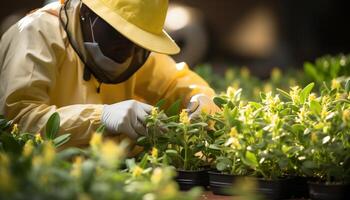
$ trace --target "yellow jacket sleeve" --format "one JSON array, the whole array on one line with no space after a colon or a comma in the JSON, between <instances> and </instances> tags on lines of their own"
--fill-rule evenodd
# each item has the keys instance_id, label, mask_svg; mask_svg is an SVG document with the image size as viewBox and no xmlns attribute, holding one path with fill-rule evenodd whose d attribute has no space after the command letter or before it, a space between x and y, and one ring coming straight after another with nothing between
<instances>
[{"instance_id":1,"label":"yellow jacket sleeve","mask_svg":"<svg viewBox=\"0 0 350 200\"><path fill-rule=\"evenodd\" d=\"M61 107L52 104L51 98L55 92L53 89L56 83L56 78L59 74L59 69L65 56L72 56L67 54L66 43L66 39L59 27L57 17L41 12L37 12L27 16L11 27L9 31L3 35L0 45L0 62L1 66L0 81L0 113L5 115L7 118L12 119L20 126L22 130L30 132L42 132L48 119L52 113L57 112L59 113L61 120L60 134L65 133L72 133L71 139L66 146L76 146L88 144L91 134L100 124L100 119L103 105L99 104L80 104Z\"/></svg>"},{"instance_id":2,"label":"yellow jacket sleeve","mask_svg":"<svg viewBox=\"0 0 350 200\"><path fill-rule=\"evenodd\" d=\"M176 63L170 56L154 53L153 53L145 64L136 75L137 75L136 80L137 80L135 93L147 102L153 105L162 99L166 99L168 105L181 98L182 100L182 108L186 107L191 97L197 94L202 93L211 98L216 94L201 77L189 69L186 63Z\"/></svg>"}]
</instances>

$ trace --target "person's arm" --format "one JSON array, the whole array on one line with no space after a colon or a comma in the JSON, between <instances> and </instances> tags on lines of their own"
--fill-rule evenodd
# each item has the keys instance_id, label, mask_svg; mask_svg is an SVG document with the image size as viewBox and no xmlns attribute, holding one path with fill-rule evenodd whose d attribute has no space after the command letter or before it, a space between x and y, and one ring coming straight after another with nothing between
<instances>
[{"instance_id":1,"label":"person's arm","mask_svg":"<svg viewBox=\"0 0 350 200\"><path fill-rule=\"evenodd\" d=\"M66 146L78 146L88 144L92 132L96 130L101 123L100 121L103 105L87 104L72 105L63 107L58 107L52 104L50 98L56 83L56 78L60 72L59 67L66 54L66 45L56 17L45 13L34 13L23 19L13 27L3 36L0 46L0 56L2 64L2 71L0 75L0 113L5 115L7 118L12 119L20 126L22 130L30 132L42 132L48 119L54 112L58 112L61 119L60 134L65 133L71 133L71 138Z\"/></svg>"},{"instance_id":2,"label":"person's arm","mask_svg":"<svg viewBox=\"0 0 350 200\"><path fill-rule=\"evenodd\" d=\"M197 94L204 94L210 98L214 97L215 93L203 79L195 73L189 69L186 63L176 63L171 57L161 54L153 53L137 74L136 81L137 79L136 94L150 104L155 105L160 99L166 99L168 105L181 98L183 99L181 107L186 108L192 97Z\"/></svg>"}]
</instances>

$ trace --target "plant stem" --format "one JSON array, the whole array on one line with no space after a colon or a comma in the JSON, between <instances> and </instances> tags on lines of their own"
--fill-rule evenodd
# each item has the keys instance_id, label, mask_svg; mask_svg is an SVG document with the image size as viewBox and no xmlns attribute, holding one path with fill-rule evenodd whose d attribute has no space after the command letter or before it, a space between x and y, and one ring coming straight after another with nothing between
<instances>
[{"instance_id":1,"label":"plant stem","mask_svg":"<svg viewBox=\"0 0 350 200\"><path fill-rule=\"evenodd\" d=\"M187 128L185 125L184 130L184 148L185 152L184 165L184 169L187 170L188 168L188 151L187 136L186 138L187 134Z\"/></svg>"},{"instance_id":2,"label":"plant stem","mask_svg":"<svg viewBox=\"0 0 350 200\"><path fill-rule=\"evenodd\" d=\"M232 176L235 172L236 160L236 156L234 156L233 167L232 165L231 171Z\"/></svg>"}]
</instances>

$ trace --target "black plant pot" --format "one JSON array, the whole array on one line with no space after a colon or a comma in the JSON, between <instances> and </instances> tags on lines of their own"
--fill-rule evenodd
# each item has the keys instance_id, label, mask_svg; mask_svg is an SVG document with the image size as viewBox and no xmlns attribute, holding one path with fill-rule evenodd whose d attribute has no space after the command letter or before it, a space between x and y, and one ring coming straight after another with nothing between
<instances>
[{"instance_id":1,"label":"black plant pot","mask_svg":"<svg viewBox=\"0 0 350 200\"><path fill-rule=\"evenodd\" d=\"M267 180L260 178L258 178L256 179L258 183L257 192L258 193L262 195L267 199L276 200L289 198L290 192L288 191L288 187L289 179L268 180Z\"/></svg>"},{"instance_id":2,"label":"black plant pot","mask_svg":"<svg viewBox=\"0 0 350 200\"><path fill-rule=\"evenodd\" d=\"M222 173L217 171L209 171L209 184L211 191L212 189L213 194L220 195L234 195L232 191L233 187L233 183L238 176L227 174Z\"/></svg>"},{"instance_id":3,"label":"black plant pot","mask_svg":"<svg viewBox=\"0 0 350 200\"><path fill-rule=\"evenodd\" d=\"M177 170L177 174L176 178L175 178L180 187L180 190L184 190L185 191L198 186L202 187L206 189L209 184L208 171L209 170L188 171L190 170Z\"/></svg>"},{"instance_id":4,"label":"black plant pot","mask_svg":"<svg viewBox=\"0 0 350 200\"><path fill-rule=\"evenodd\" d=\"M323 183L309 182L309 188L310 198L313 200L344 200L350 198L349 191L349 184L331 184L327 185Z\"/></svg>"},{"instance_id":5,"label":"black plant pot","mask_svg":"<svg viewBox=\"0 0 350 200\"><path fill-rule=\"evenodd\" d=\"M289 198L309 198L309 188L308 184L309 178L305 177L297 176L292 176L294 177L289 177L288 180L287 188L289 192Z\"/></svg>"}]
</instances>

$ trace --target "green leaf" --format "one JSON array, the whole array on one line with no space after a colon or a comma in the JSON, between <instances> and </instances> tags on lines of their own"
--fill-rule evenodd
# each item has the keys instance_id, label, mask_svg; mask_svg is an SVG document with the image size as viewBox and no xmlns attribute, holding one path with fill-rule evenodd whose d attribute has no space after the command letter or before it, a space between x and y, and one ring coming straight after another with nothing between
<instances>
[{"instance_id":1,"label":"green leaf","mask_svg":"<svg viewBox=\"0 0 350 200\"><path fill-rule=\"evenodd\" d=\"M166 115L170 117L171 116L173 116L179 114L180 110L180 108L182 100L180 99L179 99L176 101L165 111Z\"/></svg>"},{"instance_id":2,"label":"green leaf","mask_svg":"<svg viewBox=\"0 0 350 200\"><path fill-rule=\"evenodd\" d=\"M158 107L160 110L162 107L162 105L163 107L166 102L166 100L164 99L162 99L160 100L156 103L155 107Z\"/></svg>"},{"instance_id":3,"label":"green leaf","mask_svg":"<svg viewBox=\"0 0 350 200\"><path fill-rule=\"evenodd\" d=\"M65 160L73 158L74 156L81 155L86 155L87 153L83 150L79 148L67 148L69 149L65 149L57 153L57 158L61 160Z\"/></svg>"},{"instance_id":4,"label":"green leaf","mask_svg":"<svg viewBox=\"0 0 350 200\"><path fill-rule=\"evenodd\" d=\"M284 97L288 99L288 100L292 100L292 99L289 93L288 93L281 89L277 88L276 90Z\"/></svg>"},{"instance_id":5,"label":"green leaf","mask_svg":"<svg viewBox=\"0 0 350 200\"><path fill-rule=\"evenodd\" d=\"M136 144L142 146L143 146L148 143L146 142L148 141L146 136L142 136L138 138Z\"/></svg>"},{"instance_id":6,"label":"green leaf","mask_svg":"<svg viewBox=\"0 0 350 200\"><path fill-rule=\"evenodd\" d=\"M105 130L105 125L103 124L101 125L97 128L96 133L98 133L103 134Z\"/></svg>"},{"instance_id":7,"label":"green leaf","mask_svg":"<svg viewBox=\"0 0 350 200\"><path fill-rule=\"evenodd\" d=\"M57 137L53 140L53 142L56 148L59 147L64 144L68 141L69 141L71 134L67 133L69 134L64 134Z\"/></svg>"},{"instance_id":8,"label":"green leaf","mask_svg":"<svg viewBox=\"0 0 350 200\"><path fill-rule=\"evenodd\" d=\"M166 149L166 154L170 156L179 156L178 152L177 151L172 149L168 149L167 151Z\"/></svg>"},{"instance_id":9,"label":"green leaf","mask_svg":"<svg viewBox=\"0 0 350 200\"><path fill-rule=\"evenodd\" d=\"M145 169L147 164L148 158L148 154L145 154L142 159L139 165L139 167L143 168L144 169Z\"/></svg>"},{"instance_id":10,"label":"green leaf","mask_svg":"<svg viewBox=\"0 0 350 200\"><path fill-rule=\"evenodd\" d=\"M328 143L331 138L329 137L331 136L327 136L322 139L322 144L324 144Z\"/></svg>"},{"instance_id":11,"label":"green leaf","mask_svg":"<svg viewBox=\"0 0 350 200\"><path fill-rule=\"evenodd\" d=\"M9 129L13 122L12 120L10 121L6 120L1 114L0 121L0 130L4 130Z\"/></svg>"},{"instance_id":12,"label":"green leaf","mask_svg":"<svg viewBox=\"0 0 350 200\"><path fill-rule=\"evenodd\" d=\"M46 139L53 140L57 134L59 130L60 122L60 118L58 113L56 112L52 114L48 120L46 126Z\"/></svg>"},{"instance_id":13,"label":"green leaf","mask_svg":"<svg viewBox=\"0 0 350 200\"><path fill-rule=\"evenodd\" d=\"M231 166L231 162L228 158L222 157L220 158L218 158L216 166L216 169L219 171L224 171Z\"/></svg>"},{"instance_id":14,"label":"green leaf","mask_svg":"<svg viewBox=\"0 0 350 200\"><path fill-rule=\"evenodd\" d=\"M12 135L8 134L4 134L0 136L0 143L4 151L10 153L19 154L17 155L21 154L23 146L17 141L15 139Z\"/></svg>"},{"instance_id":15,"label":"green leaf","mask_svg":"<svg viewBox=\"0 0 350 200\"><path fill-rule=\"evenodd\" d=\"M126 165L128 169L133 169L136 165L135 158L130 158L125 160L125 165Z\"/></svg>"},{"instance_id":16,"label":"green leaf","mask_svg":"<svg viewBox=\"0 0 350 200\"><path fill-rule=\"evenodd\" d=\"M317 168L317 166L313 161L307 160L303 162L302 165L304 168L308 169L312 169Z\"/></svg>"},{"instance_id":17,"label":"green leaf","mask_svg":"<svg viewBox=\"0 0 350 200\"><path fill-rule=\"evenodd\" d=\"M255 109L259 109L263 107L264 106L259 103L255 102L250 101L252 102L249 102L249 105L253 106Z\"/></svg>"},{"instance_id":18,"label":"green leaf","mask_svg":"<svg viewBox=\"0 0 350 200\"><path fill-rule=\"evenodd\" d=\"M249 151L247 151L245 155L245 159L244 160L245 164L246 164L252 168L255 169L258 167L258 162L256 157L255 154Z\"/></svg>"},{"instance_id":19,"label":"green leaf","mask_svg":"<svg viewBox=\"0 0 350 200\"><path fill-rule=\"evenodd\" d=\"M209 147L209 149L221 151L221 148L218 146L214 144L210 144Z\"/></svg>"},{"instance_id":20,"label":"green leaf","mask_svg":"<svg viewBox=\"0 0 350 200\"><path fill-rule=\"evenodd\" d=\"M310 103L310 108L313 113L320 115L321 111L322 111L322 107L320 103L314 100L313 99Z\"/></svg>"},{"instance_id":21,"label":"green leaf","mask_svg":"<svg viewBox=\"0 0 350 200\"><path fill-rule=\"evenodd\" d=\"M305 126L300 124L296 124L292 125L292 131L295 133L304 132L305 128Z\"/></svg>"},{"instance_id":22,"label":"green leaf","mask_svg":"<svg viewBox=\"0 0 350 200\"><path fill-rule=\"evenodd\" d=\"M88 160L84 162L83 162L81 170L82 170L82 178L83 186L85 191L89 191L90 187L93 182L93 178L95 177L95 171L96 167L94 162L92 160Z\"/></svg>"},{"instance_id":23,"label":"green leaf","mask_svg":"<svg viewBox=\"0 0 350 200\"><path fill-rule=\"evenodd\" d=\"M300 92L300 100L301 104L305 103L305 102L309 95L315 84L313 82L309 84Z\"/></svg>"},{"instance_id":24,"label":"green leaf","mask_svg":"<svg viewBox=\"0 0 350 200\"><path fill-rule=\"evenodd\" d=\"M220 108L222 108L227 102L228 101L224 99L224 98L216 96L216 97L213 98L213 102Z\"/></svg>"},{"instance_id":25,"label":"green leaf","mask_svg":"<svg viewBox=\"0 0 350 200\"><path fill-rule=\"evenodd\" d=\"M350 79L348 80L347 81L345 85L345 89L346 93L349 93L350 91Z\"/></svg>"},{"instance_id":26,"label":"green leaf","mask_svg":"<svg viewBox=\"0 0 350 200\"><path fill-rule=\"evenodd\" d=\"M335 58L336 59L332 59L330 60L331 62L330 72L331 78L335 78L338 77L338 74L340 70L340 63L339 59Z\"/></svg>"},{"instance_id":27,"label":"green leaf","mask_svg":"<svg viewBox=\"0 0 350 200\"><path fill-rule=\"evenodd\" d=\"M304 71L306 75L307 75L314 80L315 80L320 83L320 81L321 83L323 79L324 81L324 78L322 74L318 73L316 69L313 64L312 64L308 62L307 62L305 63L304 64Z\"/></svg>"},{"instance_id":28,"label":"green leaf","mask_svg":"<svg viewBox=\"0 0 350 200\"><path fill-rule=\"evenodd\" d=\"M266 94L262 92L260 92L260 99L262 100L266 100Z\"/></svg>"}]
</instances>

